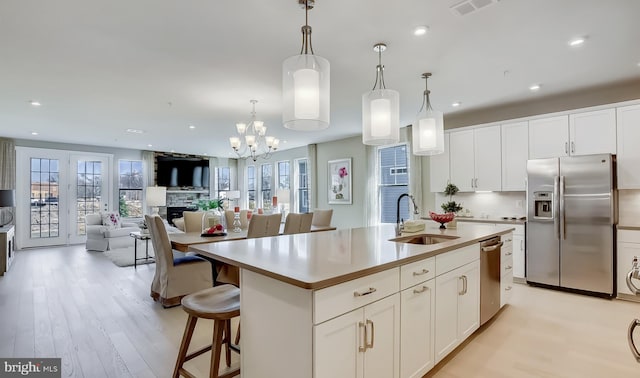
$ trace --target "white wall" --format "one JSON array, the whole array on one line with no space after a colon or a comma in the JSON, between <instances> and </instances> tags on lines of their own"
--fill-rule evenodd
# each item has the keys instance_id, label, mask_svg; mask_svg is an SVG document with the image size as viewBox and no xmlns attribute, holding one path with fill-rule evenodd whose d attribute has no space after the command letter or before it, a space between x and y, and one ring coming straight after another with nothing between
<instances>
[{"instance_id":1,"label":"white wall","mask_svg":"<svg viewBox=\"0 0 640 378\"><path fill-rule=\"evenodd\" d=\"M618 193L619 197L618 198L618 224L622 226L629 226L640 227L640 205L640 190L619 190Z\"/></svg>"}]
</instances>

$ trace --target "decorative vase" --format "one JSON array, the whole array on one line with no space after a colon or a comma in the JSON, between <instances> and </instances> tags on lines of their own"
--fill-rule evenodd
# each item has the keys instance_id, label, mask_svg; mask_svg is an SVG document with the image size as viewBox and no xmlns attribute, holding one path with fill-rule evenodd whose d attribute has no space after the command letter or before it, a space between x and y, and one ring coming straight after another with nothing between
<instances>
[{"instance_id":1,"label":"decorative vase","mask_svg":"<svg viewBox=\"0 0 640 378\"><path fill-rule=\"evenodd\" d=\"M177 187L178 185L178 171L177 167L173 167L171 170L169 187Z\"/></svg>"}]
</instances>

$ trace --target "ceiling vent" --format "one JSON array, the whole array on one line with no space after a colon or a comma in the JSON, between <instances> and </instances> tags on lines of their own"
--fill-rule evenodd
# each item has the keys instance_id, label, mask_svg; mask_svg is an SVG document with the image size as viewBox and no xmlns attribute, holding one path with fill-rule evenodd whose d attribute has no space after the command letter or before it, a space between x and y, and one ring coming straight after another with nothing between
<instances>
[{"instance_id":1,"label":"ceiling vent","mask_svg":"<svg viewBox=\"0 0 640 378\"><path fill-rule=\"evenodd\" d=\"M453 13L459 16L465 16L476 11L498 2L500 0L465 0L453 6L450 8Z\"/></svg>"}]
</instances>

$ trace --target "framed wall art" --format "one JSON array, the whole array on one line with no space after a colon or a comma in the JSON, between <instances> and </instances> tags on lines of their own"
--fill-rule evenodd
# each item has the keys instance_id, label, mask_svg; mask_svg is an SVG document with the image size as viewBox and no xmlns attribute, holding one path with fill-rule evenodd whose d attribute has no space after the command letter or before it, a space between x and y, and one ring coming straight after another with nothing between
<instances>
[{"instance_id":1,"label":"framed wall art","mask_svg":"<svg viewBox=\"0 0 640 378\"><path fill-rule=\"evenodd\" d=\"M328 204L352 204L352 159L349 158L333 160L328 161Z\"/></svg>"}]
</instances>

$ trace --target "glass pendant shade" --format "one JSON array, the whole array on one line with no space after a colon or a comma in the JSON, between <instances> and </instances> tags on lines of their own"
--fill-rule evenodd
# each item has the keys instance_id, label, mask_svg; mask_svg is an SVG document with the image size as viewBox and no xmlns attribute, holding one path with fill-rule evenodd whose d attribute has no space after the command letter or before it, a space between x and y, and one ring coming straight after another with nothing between
<instances>
[{"instance_id":1,"label":"glass pendant shade","mask_svg":"<svg viewBox=\"0 0 640 378\"><path fill-rule=\"evenodd\" d=\"M399 140L399 92L388 89L375 89L362 95L363 144L369 145L381 145L397 143Z\"/></svg>"},{"instance_id":2,"label":"glass pendant shade","mask_svg":"<svg viewBox=\"0 0 640 378\"><path fill-rule=\"evenodd\" d=\"M283 62L283 121L284 127L289 129L307 131L320 130L328 128L330 120L330 65L329 61L319 56L311 54L302 54L290 57Z\"/></svg>"},{"instance_id":3,"label":"glass pendant shade","mask_svg":"<svg viewBox=\"0 0 640 378\"><path fill-rule=\"evenodd\" d=\"M414 155L422 155L426 156L439 154L444 152L444 132L443 113L435 110L428 110L419 114L417 119L412 126L413 152Z\"/></svg>"}]
</instances>

